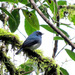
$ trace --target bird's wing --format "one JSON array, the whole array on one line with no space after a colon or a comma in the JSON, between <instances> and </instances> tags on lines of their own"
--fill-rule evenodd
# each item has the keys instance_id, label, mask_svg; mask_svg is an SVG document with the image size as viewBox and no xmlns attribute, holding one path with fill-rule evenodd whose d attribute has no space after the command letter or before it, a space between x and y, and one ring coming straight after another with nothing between
<instances>
[{"instance_id":1,"label":"bird's wing","mask_svg":"<svg viewBox=\"0 0 75 75\"><path fill-rule=\"evenodd\" d=\"M30 40L26 40L23 44L21 48L28 47L30 47L40 42L37 40L32 39Z\"/></svg>"}]
</instances>

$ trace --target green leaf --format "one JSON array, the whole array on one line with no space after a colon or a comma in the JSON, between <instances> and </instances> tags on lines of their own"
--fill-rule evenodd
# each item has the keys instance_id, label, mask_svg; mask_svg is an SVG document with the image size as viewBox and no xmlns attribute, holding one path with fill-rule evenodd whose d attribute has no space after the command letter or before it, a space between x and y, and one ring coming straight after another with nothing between
<instances>
[{"instance_id":1,"label":"green leaf","mask_svg":"<svg viewBox=\"0 0 75 75\"><path fill-rule=\"evenodd\" d=\"M53 33L57 34L58 33L54 31L50 26L46 25L40 25L40 26ZM60 31L61 31L68 37L69 37L68 33L62 29L57 27Z\"/></svg>"},{"instance_id":2,"label":"green leaf","mask_svg":"<svg viewBox=\"0 0 75 75\"><path fill-rule=\"evenodd\" d=\"M15 22L9 17L8 21L10 30L12 31L10 32L15 32L18 27L20 22L20 18L19 11L20 10L17 9L13 10L11 14L14 16L14 20L17 22Z\"/></svg>"},{"instance_id":3,"label":"green leaf","mask_svg":"<svg viewBox=\"0 0 75 75\"><path fill-rule=\"evenodd\" d=\"M75 26L75 13L72 13L72 15L68 16L69 20L74 23ZM74 10L74 12L75 12L75 11Z\"/></svg>"},{"instance_id":4,"label":"green leaf","mask_svg":"<svg viewBox=\"0 0 75 75\"><path fill-rule=\"evenodd\" d=\"M67 2L65 1L58 1L58 3L57 1L58 5L67 5Z\"/></svg>"},{"instance_id":5,"label":"green leaf","mask_svg":"<svg viewBox=\"0 0 75 75\"><path fill-rule=\"evenodd\" d=\"M35 3L39 1L40 0L34 0L35 2Z\"/></svg>"},{"instance_id":6,"label":"green leaf","mask_svg":"<svg viewBox=\"0 0 75 75\"><path fill-rule=\"evenodd\" d=\"M26 6L32 8L33 8L31 5L31 3L27 3Z\"/></svg>"},{"instance_id":7,"label":"green leaf","mask_svg":"<svg viewBox=\"0 0 75 75\"><path fill-rule=\"evenodd\" d=\"M57 27L60 31L61 31L68 37L69 37L68 33L62 29Z\"/></svg>"},{"instance_id":8,"label":"green leaf","mask_svg":"<svg viewBox=\"0 0 75 75\"><path fill-rule=\"evenodd\" d=\"M25 30L28 35L29 35L33 32L36 31L33 27L32 28L30 24L25 18Z\"/></svg>"},{"instance_id":9,"label":"green leaf","mask_svg":"<svg viewBox=\"0 0 75 75\"><path fill-rule=\"evenodd\" d=\"M26 74L22 74L25 75L29 75L31 73L33 69L31 61L30 63L24 63L19 66L21 68L19 69L23 69L21 70L26 72L30 71L31 71L31 72L30 72Z\"/></svg>"},{"instance_id":10,"label":"green leaf","mask_svg":"<svg viewBox=\"0 0 75 75\"><path fill-rule=\"evenodd\" d=\"M47 4L42 4L46 7L49 8L49 5Z\"/></svg>"},{"instance_id":11,"label":"green leaf","mask_svg":"<svg viewBox=\"0 0 75 75\"><path fill-rule=\"evenodd\" d=\"M14 16L10 13L4 8L0 7L0 9L4 12L15 22L16 22Z\"/></svg>"},{"instance_id":12,"label":"green leaf","mask_svg":"<svg viewBox=\"0 0 75 75\"><path fill-rule=\"evenodd\" d=\"M17 0L21 3L26 4L28 3L28 0Z\"/></svg>"},{"instance_id":13,"label":"green leaf","mask_svg":"<svg viewBox=\"0 0 75 75\"><path fill-rule=\"evenodd\" d=\"M46 17L49 18L49 15L46 7L41 5L39 8Z\"/></svg>"},{"instance_id":14,"label":"green leaf","mask_svg":"<svg viewBox=\"0 0 75 75\"><path fill-rule=\"evenodd\" d=\"M55 35L54 40L64 40L62 37L56 36Z\"/></svg>"},{"instance_id":15,"label":"green leaf","mask_svg":"<svg viewBox=\"0 0 75 75\"><path fill-rule=\"evenodd\" d=\"M69 28L73 28L72 29L74 28L72 27L68 24L69 25L65 24L59 24L65 26Z\"/></svg>"},{"instance_id":16,"label":"green leaf","mask_svg":"<svg viewBox=\"0 0 75 75\"><path fill-rule=\"evenodd\" d=\"M51 3L50 1L49 3L50 0L47 0L46 1L50 7L50 9L52 12L54 16L53 17L56 21L57 10L57 6L54 1L51 0Z\"/></svg>"},{"instance_id":17,"label":"green leaf","mask_svg":"<svg viewBox=\"0 0 75 75\"><path fill-rule=\"evenodd\" d=\"M3 1L7 2L18 3L18 0L0 0L0 2L5 2Z\"/></svg>"},{"instance_id":18,"label":"green leaf","mask_svg":"<svg viewBox=\"0 0 75 75\"><path fill-rule=\"evenodd\" d=\"M29 0L19 0L19 2L25 4L27 7L31 7L32 9L31 2L30 4ZM40 0L33 0L35 1L35 3Z\"/></svg>"},{"instance_id":19,"label":"green leaf","mask_svg":"<svg viewBox=\"0 0 75 75\"><path fill-rule=\"evenodd\" d=\"M24 15L27 21L31 26L32 27L37 30L39 30L39 22L36 15L34 13L27 11L29 10L24 10L22 9Z\"/></svg>"},{"instance_id":20,"label":"green leaf","mask_svg":"<svg viewBox=\"0 0 75 75\"><path fill-rule=\"evenodd\" d=\"M67 9L68 8L63 8L59 10L59 13L60 19L63 18L64 18L64 13Z\"/></svg>"},{"instance_id":21,"label":"green leaf","mask_svg":"<svg viewBox=\"0 0 75 75\"><path fill-rule=\"evenodd\" d=\"M50 32L55 33L55 32L52 28L47 25L39 25L44 28Z\"/></svg>"},{"instance_id":22,"label":"green leaf","mask_svg":"<svg viewBox=\"0 0 75 75\"><path fill-rule=\"evenodd\" d=\"M75 53L68 49L65 49L67 53L70 57L71 59L75 61Z\"/></svg>"},{"instance_id":23,"label":"green leaf","mask_svg":"<svg viewBox=\"0 0 75 75\"><path fill-rule=\"evenodd\" d=\"M61 72L62 70L63 75L69 75L69 74L64 68L60 67Z\"/></svg>"}]
</instances>

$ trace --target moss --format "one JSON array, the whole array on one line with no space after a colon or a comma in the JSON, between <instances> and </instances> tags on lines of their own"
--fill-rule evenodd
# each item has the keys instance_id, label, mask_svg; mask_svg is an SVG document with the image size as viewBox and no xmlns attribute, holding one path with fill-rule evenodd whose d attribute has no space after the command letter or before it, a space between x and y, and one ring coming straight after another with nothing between
<instances>
[{"instance_id":1,"label":"moss","mask_svg":"<svg viewBox=\"0 0 75 75\"><path fill-rule=\"evenodd\" d=\"M41 50L35 50L36 53L42 57L42 61L38 59L40 57L33 57L33 60L31 57L31 61L32 59L34 63L35 61L38 62L38 63L40 67L43 71L47 68L50 68L47 70L51 70L52 67L55 67L56 69L56 64L54 59L52 58L44 57L44 56Z\"/></svg>"},{"instance_id":2,"label":"moss","mask_svg":"<svg viewBox=\"0 0 75 75\"><path fill-rule=\"evenodd\" d=\"M64 18L64 12L68 10L67 9L66 7L64 8L63 8L59 10L59 14L60 18Z\"/></svg>"},{"instance_id":3,"label":"moss","mask_svg":"<svg viewBox=\"0 0 75 75\"><path fill-rule=\"evenodd\" d=\"M5 30L1 28L0 29L0 40L5 41L5 43L11 44L18 47L20 46L22 42L20 41L18 35L16 35Z\"/></svg>"},{"instance_id":4,"label":"moss","mask_svg":"<svg viewBox=\"0 0 75 75\"><path fill-rule=\"evenodd\" d=\"M41 56L43 56L43 52L41 50L38 49L34 51Z\"/></svg>"},{"instance_id":5,"label":"moss","mask_svg":"<svg viewBox=\"0 0 75 75\"><path fill-rule=\"evenodd\" d=\"M49 67L48 70L49 71L52 69Z\"/></svg>"},{"instance_id":6,"label":"moss","mask_svg":"<svg viewBox=\"0 0 75 75\"><path fill-rule=\"evenodd\" d=\"M0 29L0 36L8 35L10 37L14 36L14 38L15 36L18 41L19 41L19 39L18 35L14 35L14 34L7 31L1 28Z\"/></svg>"},{"instance_id":7,"label":"moss","mask_svg":"<svg viewBox=\"0 0 75 75\"><path fill-rule=\"evenodd\" d=\"M56 63L54 59L52 58L50 59L52 64L51 66L54 66L52 65L56 66Z\"/></svg>"},{"instance_id":8,"label":"moss","mask_svg":"<svg viewBox=\"0 0 75 75\"><path fill-rule=\"evenodd\" d=\"M58 64L56 70L57 68L57 75L60 75L60 66Z\"/></svg>"},{"instance_id":9,"label":"moss","mask_svg":"<svg viewBox=\"0 0 75 75\"><path fill-rule=\"evenodd\" d=\"M69 13L68 18L69 20L74 23L75 26L75 9L68 9L68 15Z\"/></svg>"}]
</instances>

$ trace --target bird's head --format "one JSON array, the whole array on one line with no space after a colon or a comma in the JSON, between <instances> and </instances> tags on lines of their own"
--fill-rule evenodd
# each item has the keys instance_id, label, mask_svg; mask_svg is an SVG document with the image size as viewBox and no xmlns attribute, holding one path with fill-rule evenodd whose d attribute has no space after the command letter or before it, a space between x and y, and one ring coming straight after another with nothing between
<instances>
[{"instance_id":1,"label":"bird's head","mask_svg":"<svg viewBox=\"0 0 75 75\"><path fill-rule=\"evenodd\" d=\"M35 31L35 32L32 33L35 34L37 36L42 36L44 34L39 31Z\"/></svg>"}]
</instances>

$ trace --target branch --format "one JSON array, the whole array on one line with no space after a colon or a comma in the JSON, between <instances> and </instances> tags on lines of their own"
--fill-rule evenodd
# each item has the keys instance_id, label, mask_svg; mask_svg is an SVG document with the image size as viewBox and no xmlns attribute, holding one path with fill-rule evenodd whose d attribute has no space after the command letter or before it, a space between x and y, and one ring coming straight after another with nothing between
<instances>
[{"instance_id":1,"label":"branch","mask_svg":"<svg viewBox=\"0 0 75 75\"><path fill-rule=\"evenodd\" d=\"M35 0L30 0L30 2L33 6L34 8L38 13L44 20L50 27L60 35L62 36L62 39L63 37L65 41L74 49L75 49L75 44L72 43L68 37L57 28L52 24L49 20L40 10L36 5L34 1Z\"/></svg>"},{"instance_id":2,"label":"branch","mask_svg":"<svg viewBox=\"0 0 75 75\"><path fill-rule=\"evenodd\" d=\"M23 75L33 72L33 69L32 71L25 72L21 75Z\"/></svg>"}]
</instances>

